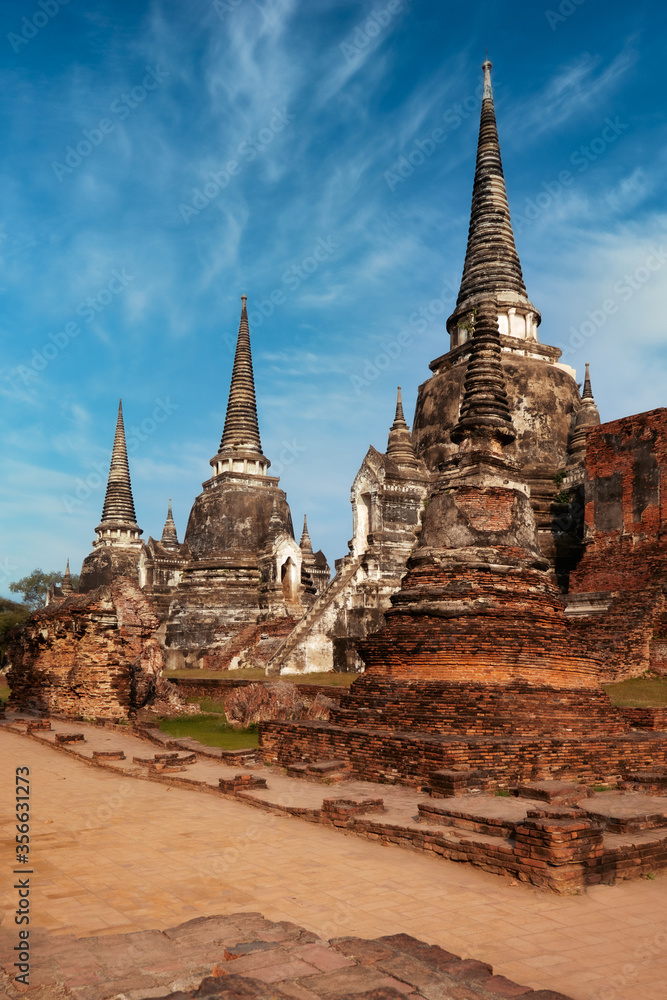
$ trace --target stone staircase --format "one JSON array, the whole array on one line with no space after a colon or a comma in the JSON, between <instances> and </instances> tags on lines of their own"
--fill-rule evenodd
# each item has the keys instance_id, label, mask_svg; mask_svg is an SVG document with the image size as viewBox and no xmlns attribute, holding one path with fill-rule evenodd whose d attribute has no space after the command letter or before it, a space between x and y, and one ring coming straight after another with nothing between
<instances>
[{"instance_id":1,"label":"stone staircase","mask_svg":"<svg viewBox=\"0 0 667 1000\"><path fill-rule=\"evenodd\" d=\"M353 557L348 556L340 572L336 575L324 594L320 596L274 653L267 665L267 675L284 673L304 673L331 670L333 665L332 643L326 632L327 624L343 607L348 589L362 562L362 556Z\"/></svg>"},{"instance_id":2,"label":"stone staircase","mask_svg":"<svg viewBox=\"0 0 667 1000\"><path fill-rule=\"evenodd\" d=\"M293 610L296 615L277 619L270 622L251 623L244 626L220 648L213 648L203 653L201 664L203 668L222 671L240 669L245 665L262 666L272 653L271 646L281 644L291 632L296 621L296 616L302 609L288 607L288 611Z\"/></svg>"},{"instance_id":3,"label":"stone staircase","mask_svg":"<svg viewBox=\"0 0 667 1000\"><path fill-rule=\"evenodd\" d=\"M219 657L227 661L227 669L233 669L235 659L238 660L241 654L252 640L256 632L256 625L253 623L240 629L238 633L220 650Z\"/></svg>"}]
</instances>

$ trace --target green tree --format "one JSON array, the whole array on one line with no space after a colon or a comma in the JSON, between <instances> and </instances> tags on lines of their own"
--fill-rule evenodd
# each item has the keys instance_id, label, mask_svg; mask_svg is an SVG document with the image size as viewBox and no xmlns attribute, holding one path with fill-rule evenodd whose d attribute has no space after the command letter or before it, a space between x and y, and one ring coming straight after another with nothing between
<instances>
[{"instance_id":1,"label":"green tree","mask_svg":"<svg viewBox=\"0 0 667 1000\"><path fill-rule=\"evenodd\" d=\"M7 598L0 597L0 667L3 667L5 662L5 642L7 634L14 626L22 623L30 615L30 610L26 605L15 602Z\"/></svg>"},{"instance_id":2,"label":"green tree","mask_svg":"<svg viewBox=\"0 0 667 1000\"><path fill-rule=\"evenodd\" d=\"M9 584L10 592L23 595L24 604L32 611L44 607L48 589L53 584L62 584L63 575L61 571L46 573L37 567L30 575ZM78 585L78 576L72 576L71 580L74 590Z\"/></svg>"}]
</instances>

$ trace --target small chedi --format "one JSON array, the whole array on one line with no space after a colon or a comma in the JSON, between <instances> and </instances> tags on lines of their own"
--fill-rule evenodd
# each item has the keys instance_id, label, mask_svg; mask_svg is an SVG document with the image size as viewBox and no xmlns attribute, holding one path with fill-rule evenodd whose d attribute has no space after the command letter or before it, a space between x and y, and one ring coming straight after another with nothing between
<instances>
[{"instance_id":1,"label":"small chedi","mask_svg":"<svg viewBox=\"0 0 667 1000\"><path fill-rule=\"evenodd\" d=\"M102 585L108 584L117 577L126 576L133 579L137 578L137 568L142 549L141 535L142 531L137 524L131 485L125 437L122 405L121 401L119 407L108 481L101 521L95 530L97 536L93 544L93 551L84 559L80 576L79 590L84 593L91 591Z\"/></svg>"}]
</instances>

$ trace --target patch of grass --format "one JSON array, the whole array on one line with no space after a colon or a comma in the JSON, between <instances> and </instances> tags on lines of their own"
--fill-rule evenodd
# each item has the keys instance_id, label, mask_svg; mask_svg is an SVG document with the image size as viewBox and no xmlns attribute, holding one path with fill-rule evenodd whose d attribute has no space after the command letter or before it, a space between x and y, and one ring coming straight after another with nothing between
<instances>
[{"instance_id":1,"label":"patch of grass","mask_svg":"<svg viewBox=\"0 0 667 1000\"><path fill-rule=\"evenodd\" d=\"M612 786L607 784L599 784L593 786L593 792L604 792L612 790Z\"/></svg>"},{"instance_id":2,"label":"patch of grass","mask_svg":"<svg viewBox=\"0 0 667 1000\"><path fill-rule=\"evenodd\" d=\"M199 680L222 679L235 679L252 680L265 679L265 672L263 668L247 668L249 669L231 671L227 670L210 671L194 669L181 669L170 671L165 671L164 676L167 680L173 678L177 678L195 681Z\"/></svg>"},{"instance_id":3,"label":"patch of grass","mask_svg":"<svg viewBox=\"0 0 667 1000\"><path fill-rule=\"evenodd\" d=\"M246 729L235 729L226 723L224 715L216 714L193 715L188 715L171 718L164 718L159 721L160 730L177 738L190 737L208 746L231 750L257 747L259 740L257 724Z\"/></svg>"},{"instance_id":4,"label":"patch of grass","mask_svg":"<svg viewBox=\"0 0 667 1000\"><path fill-rule=\"evenodd\" d=\"M0 701L5 704L8 701L10 693L10 689L5 679L3 677L0 681Z\"/></svg>"},{"instance_id":5,"label":"patch of grass","mask_svg":"<svg viewBox=\"0 0 667 1000\"><path fill-rule=\"evenodd\" d=\"M211 714L215 714L221 716L221 721L226 721L224 702L208 697L193 697L187 699L188 703L199 705L202 713Z\"/></svg>"},{"instance_id":6,"label":"patch of grass","mask_svg":"<svg viewBox=\"0 0 667 1000\"><path fill-rule=\"evenodd\" d=\"M628 707L662 707L667 706L667 678L651 676L646 676L602 685L614 705Z\"/></svg>"},{"instance_id":7,"label":"patch of grass","mask_svg":"<svg viewBox=\"0 0 667 1000\"><path fill-rule=\"evenodd\" d=\"M277 679L291 683L295 683L307 685L323 685L341 687L349 687L357 677L362 675L355 673L344 673L324 672L322 673L313 673L302 675L282 675Z\"/></svg>"},{"instance_id":8,"label":"patch of grass","mask_svg":"<svg viewBox=\"0 0 667 1000\"><path fill-rule=\"evenodd\" d=\"M494 790L494 795L497 797L510 797L510 791L507 789L499 789Z\"/></svg>"},{"instance_id":9,"label":"patch of grass","mask_svg":"<svg viewBox=\"0 0 667 1000\"><path fill-rule=\"evenodd\" d=\"M354 673L342 673L326 672L301 675L297 674L274 675L267 678L262 668L250 668L245 670L229 671L177 670L164 673L165 679L178 678L192 681L226 679L282 681L288 683L309 684L349 687L356 678L361 675Z\"/></svg>"}]
</instances>

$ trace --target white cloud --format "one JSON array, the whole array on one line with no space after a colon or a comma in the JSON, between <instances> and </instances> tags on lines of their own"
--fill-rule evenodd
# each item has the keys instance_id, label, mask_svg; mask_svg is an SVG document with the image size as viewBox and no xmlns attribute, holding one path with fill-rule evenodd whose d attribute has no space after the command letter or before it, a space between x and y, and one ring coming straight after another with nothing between
<instances>
[{"instance_id":1,"label":"white cloud","mask_svg":"<svg viewBox=\"0 0 667 1000\"><path fill-rule=\"evenodd\" d=\"M639 58L636 36L626 39L624 47L610 62L605 63L602 56L586 52L559 68L536 94L523 102L516 102L510 113L511 119L510 132L519 129L535 135L561 125L570 119L598 109L602 98L612 93L618 86L623 75L635 66Z\"/></svg>"}]
</instances>

